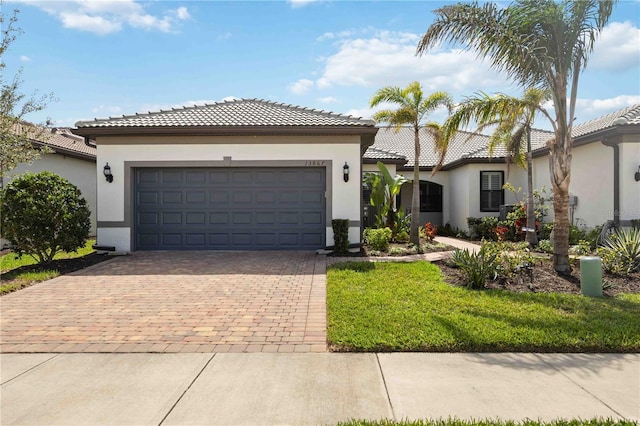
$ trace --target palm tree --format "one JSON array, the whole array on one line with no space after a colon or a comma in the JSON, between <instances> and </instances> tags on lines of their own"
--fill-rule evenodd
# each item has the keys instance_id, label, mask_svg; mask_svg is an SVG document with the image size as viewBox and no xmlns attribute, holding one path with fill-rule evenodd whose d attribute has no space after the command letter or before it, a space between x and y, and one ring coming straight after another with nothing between
<instances>
[{"instance_id":1,"label":"palm tree","mask_svg":"<svg viewBox=\"0 0 640 426\"><path fill-rule=\"evenodd\" d=\"M531 128L535 120L536 113L540 112L551 121L554 121L542 105L549 97L548 92L539 89L531 88L525 91L524 95L521 99L502 94L498 94L493 97L481 92L475 96L467 98L460 104L443 125L442 132L443 142L440 146L442 159L446 153L448 142L460 128L468 126L474 120L477 124L479 131L489 126L496 126L494 131L489 141L489 152L492 153L496 146L501 145L506 149L508 162L512 161L527 169L527 209L526 240L531 247L537 245L537 236L535 232L535 218L533 192L532 156L531 147Z\"/></svg>"},{"instance_id":2,"label":"palm tree","mask_svg":"<svg viewBox=\"0 0 640 426\"><path fill-rule=\"evenodd\" d=\"M397 87L384 87L375 93L370 102L371 108L383 103L389 103L397 105L397 109L385 109L374 113L374 119L378 122L385 122L394 127L397 132L404 125L411 125L414 130L414 142L415 150L414 157L413 186L411 210L410 242L419 246L420 206L420 193L419 189L420 175L419 165L420 153L420 140L419 131L421 127L425 127L422 122L425 116L444 105L451 112L453 103L450 96L444 92L436 92L425 98L420 82L415 81L411 83L404 89ZM434 122L425 126L429 129L434 129L438 127Z\"/></svg>"},{"instance_id":3,"label":"palm tree","mask_svg":"<svg viewBox=\"0 0 640 426\"><path fill-rule=\"evenodd\" d=\"M435 10L436 18L418 44L417 54L423 54L429 49L443 42L460 43L477 53L479 57L487 58L494 69L505 72L523 87L537 87L548 90L554 105L555 117L552 124L555 137L549 147L550 174L554 197L554 269L561 274L569 274L571 269L568 256L569 228L569 190L573 141L572 134L579 78L582 70L586 67L589 54L592 50L596 38L607 23L617 0L563 0L559 2L552 0L517 0L506 8L501 8L495 3L460 3Z\"/></svg>"}]
</instances>

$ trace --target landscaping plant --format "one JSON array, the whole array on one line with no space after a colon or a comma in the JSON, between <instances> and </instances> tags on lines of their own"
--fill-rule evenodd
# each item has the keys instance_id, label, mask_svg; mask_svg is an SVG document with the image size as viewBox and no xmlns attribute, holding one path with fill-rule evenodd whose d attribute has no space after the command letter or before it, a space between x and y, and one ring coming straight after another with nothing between
<instances>
[{"instance_id":1,"label":"landscaping plant","mask_svg":"<svg viewBox=\"0 0 640 426\"><path fill-rule=\"evenodd\" d=\"M26 254L31 256L40 264L51 262L56 254L61 251L72 252L84 246L90 230L90 212L80 190L64 178L49 172L41 172L36 174L28 173L13 180L1 193L0 210L0 223L3 237L9 241L14 252L19 256Z\"/></svg>"},{"instance_id":2,"label":"landscaping plant","mask_svg":"<svg viewBox=\"0 0 640 426\"><path fill-rule=\"evenodd\" d=\"M602 259L604 269L608 272L615 274L625 275L640 270L640 229L636 228L632 228L628 230L624 229L617 231L604 240L603 247L598 248L597 253Z\"/></svg>"},{"instance_id":3,"label":"landscaping plant","mask_svg":"<svg viewBox=\"0 0 640 426\"><path fill-rule=\"evenodd\" d=\"M349 219L332 219L332 225L334 236L334 253L341 255L346 255L348 252L349 242L348 238L349 224Z\"/></svg>"},{"instance_id":4,"label":"landscaping plant","mask_svg":"<svg viewBox=\"0 0 640 426\"><path fill-rule=\"evenodd\" d=\"M366 244L370 246L374 250L385 252L388 250L390 241L392 237L392 232L390 228L382 228L376 229L368 228L364 230L363 236Z\"/></svg>"},{"instance_id":5,"label":"landscaping plant","mask_svg":"<svg viewBox=\"0 0 640 426\"><path fill-rule=\"evenodd\" d=\"M474 289L480 289L484 288L485 281L491 276L496 276L498 264L498 258L496 253L487 249L484 245L475 254L467 249L454 251L451 260L464 274L467 284L467 288Z\"/></svg>"}]
</instances>

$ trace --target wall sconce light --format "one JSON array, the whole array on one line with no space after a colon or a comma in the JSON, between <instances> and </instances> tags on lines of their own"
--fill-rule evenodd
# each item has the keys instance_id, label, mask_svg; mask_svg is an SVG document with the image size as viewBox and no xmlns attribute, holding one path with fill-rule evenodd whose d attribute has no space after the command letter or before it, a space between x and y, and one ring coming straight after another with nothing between
<instances>
[{"instance_id":1,"label":"wall sconce light","mask_svg":"<svg viewBox=\"0 0 640 426\"><path fill-rule=\"evenodd\" d=\"M111 167L110 167L107 162L103 169L103 173L108 183L112 183L113 181L113 176L111 171Z\"/></svg>"},{"instance_id":2,"label":"wall sconce light","mask_svg":"<svg viewBox=\"0 0 640 426\"><path fill-rule=\"evenodd\" d=\"M635 173L634 177L636 182L640 181L640 166L639 164L638 169Z\"/></svg>"},{"instance_id":3,"label":"wall sconce light","mask_svg":"<svg viewBox=\"0 0 640 426\"><path fill-rule=\"evenodd\" d=\"M344 182L348 182L349 180L349 167L346 161L343 167L343 176Z\"/></svg>"}]
</instances>

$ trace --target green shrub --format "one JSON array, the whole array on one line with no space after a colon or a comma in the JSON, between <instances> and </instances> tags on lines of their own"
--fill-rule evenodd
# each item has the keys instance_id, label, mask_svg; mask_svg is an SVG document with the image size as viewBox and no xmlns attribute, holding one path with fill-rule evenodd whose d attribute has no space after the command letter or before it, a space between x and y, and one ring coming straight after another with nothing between
<instances>
[{"instance_id":1,"label":"green shrub","mask_svg":"<svg viewBox=\"0 0 640 426\"><path fill-rule=\"evenodd\" d=\"M409 254L409 252L407 248L401 247L393 246L395 247L390 247L388 250L388 254L392 256L404 256Z\"/></svg>"},{"instance_id":2,"label":"green shrub","mask_svg":"<svg viewBox=\"0 0 640 426\"><path fill-rule=\"evenodd\" d=\"M13 250L20 256L24 254L30 255L39 263L49 263L59 251L72 252L82 247L89 234L90 226L90 212L80 190L64 178L49 172L41 172L36 174L28 173L17 178L7 185L1 195L0 210L0 224L2 231L2 236L10 242Z\"/></svg>"},{"instance_id":3,"label":"green shrub","mask_svg":"<svg viewBox=\"0 0 640 426\"><path fill-rule=\"evenodd\" d=\"M388 250L390 241L392 237L392 232L390 228L385 228L373 229L369 228L364 230L364 235L365 243L371 247L374 250L385 252Z\"/></svg>"},{"instance_id":4,"label":"green shrub","mask_svg":"<svg viewBox=\"0 0 640 426\"><path fill-rule=\"evenodd\" d=\"M553 231L553 224L551 223L543 223L540 227L538 235L539 240L550 240L552 229Z\"/></svg>"},{"instance_id":5,"label":"green shrub","mask_svg":"<svg viewBox=\"0 0 640 426\"><path fill-rule=\"evenodd\" d=\"M490 252L483 246L478 252L473 253L466 249L454 251L451 258L451 262L463 272L464 278L467 283L467 288L474 289L482 289L487 279L491 276L496 274L497 262L496 254Z\"/></svg>"},{"instance_id":6,"label":"green shrub","mask_svg":"<svg viewBox=\"0 0 640 426\"><path fill-rule=\"evenodd\" d=\"M498 218L491 216L480 218L469 217L467 220L471 237L474 238L494 240L496 239L495 229L498 224Z\"/></svg>"},{"instance_id":7,"label":"green shrub","mask_svg":"<svg viewBox=\"0 0 640 426\"><path fill-rule=\"evenodd\" d=\"M627 230L622 229L616 232L605 239L603 247L598 248L597 253L602 259L604 269L610 273L624 275L640 270L640 229L635 228Z\"/></svg>"},{"instance_id":8,"label":"green shrub","mask_svg":"<svg viewBox=\"0 0 640 426\"><path fill-rule=\"evenodd\" d=\"M586 233L585 240L589 242L589 246L592 251L596 249L598 245L599 238L603 228L603 225L599 225L591 229Z\"/></svg>"},{"instance_id":9,"label":"green shrub","mask_svg":"<svg viewBox=\"0 0 640 426\"><path fill-rule=\"evenodd\" d=\"M569 244L572 245L576 245L581 241L579 240L584 240L588 237L586 231L574 225L570 225L569 232Z\"/></svg>"},{"instance_id":10,"label":"green shrub","mask_svg":"<svg viewBox=\"0 0 640 426\"><path fill-rule=\"evenodd\" d=\"M542 252L550 254L554 253L553 252L553 243L548 239L543 239L538 242L538 244L537 249Z\"/></svg>"},{"instance_id":11,"label":"green shrub","mask_svg":"<svg viewBox=\"0 0 640 426\"><path fill-rule=\"evenodd\" d=\"M496 278L505 279L509 279L521 273L524 268L532 267L535 263L535 259L531 252L528 250L526 242L515 243L501 242L485 242L482 247L489 254L495 257L495 272Z\"/></svg>"},{"instance_id":12,"label":"green shrub","mask_svg":"<svg viewBox=\"0 0 640 426\"><path fill-rule=\"evenodd\" d=\"M334 236L334 253L340 255L346 255L348 252L349 242L348 238L349 226L349 219L332 219L332 225Z\"/></svg>"},{"instance_id":13,"label":"green shrub","mask_svg":"<svg viewBox=\"0 0 640 426\"><path fill-rule=\"evenodd\" d=\"M582 256L590 254L592 250L591 249L591 245L589 241L585 240L581 240L575 245L571 246L569 250L570 254L572 254L578 256Z\"/></svg>"},{"instance_id":14,"label":"green shrub","mask_svg":"<svg viewBox=\"0 0 640 426\"><path fill-rule=\"evenodd\" d=\"M409 236L406 230L402 229L396 234L395 239L396 241L401 243L405 243L409 240Z\"/></svg>"}]
</instances>

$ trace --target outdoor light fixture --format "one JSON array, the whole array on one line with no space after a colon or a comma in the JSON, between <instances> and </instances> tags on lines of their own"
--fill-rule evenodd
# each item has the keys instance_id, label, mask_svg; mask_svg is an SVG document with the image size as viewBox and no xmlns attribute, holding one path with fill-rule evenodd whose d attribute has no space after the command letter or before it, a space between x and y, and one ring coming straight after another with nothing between
<instances>
[{"instance_id":1,"label":"outdoor light fixture","mask_svg":"<svg viewBox=\"0 0 640 426\"><path fill-rule=\"evenodd\" d=\"M344 182L348 182L349 178L349 167L346 161L343 167L343 176Z\"/></svg>"},{"instance_id":2,"label":"outdoor light fixture","mask_svg":"<svg viewBox=\"0 0 640 426\"><path fill-rule=\"evenodd\" d=\"M636 181L640 181L640 164L638 167L638 171L636 171L634 176L635 180Z\"/></svg>"},{"instance_id":3,"label":"outdoor light fixture","mask_svg":"<svg viewBox=\"0 0 640 426\"><path fill-rule=\"evenodd\" d=\"M103 173L105 177L107 182L112 183L113 181L113 176L111 170L111 168L107 162L103 169Z\"/></svg>"}]
</instances>

